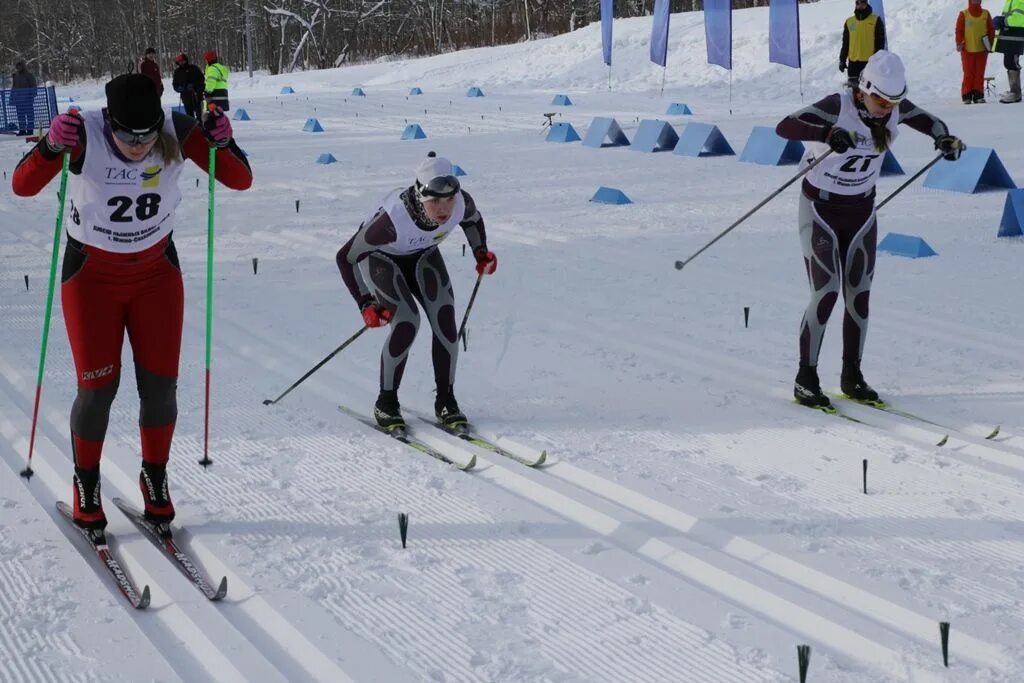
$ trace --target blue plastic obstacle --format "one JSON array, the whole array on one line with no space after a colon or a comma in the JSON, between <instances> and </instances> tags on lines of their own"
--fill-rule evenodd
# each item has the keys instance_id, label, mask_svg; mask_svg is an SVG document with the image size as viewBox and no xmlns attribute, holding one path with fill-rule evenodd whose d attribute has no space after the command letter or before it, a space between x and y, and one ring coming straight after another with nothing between
<instances>
[{"instance_id":1,"label":"blue plastic obstacle","mask_svg":"<svg viewBox=\"0 0 1024 683\"><path fill-rule=\"evenodd\" d=\"M1007 194L1004 209L998 233L998 237L1019 237L1024 236L1024 190L1018 189L1012 189Z\"/></svg>"},{"instance_id":2,"label":"blue plastic obstacle","mask_svg":"<svg viewBox=\"0 0 1024 683\"><path fill-rule=\"evenodd\" d=\"M896 233L888 233L878 245L876 249L890 254L912 258L928 257L938 255L921 237Z\"/></svg>"},{"instance_id":3,"label":"blue plastic obstacle","mask_svg":"<svg viewBox=\"0 0 1024 683\"><path fill-rule=\"evenodd\" d=\"M453 164L453 172L456 177L466 176L467 174L462 167L456 164Z\"/></svg>"},{"instance_id":4,"label":"blue plastic obstacle","mask_svg":"<svg viewBox=\"0 0 1024 683\"><path fill-rule=\"evenodd\" d=\"M966 149L959 160L955 162L940 161L932 168L924 182L924 187L967 193L974 193L985 190L1006 189L1016 189L1016 185L993 149L989 148L974 147Z\"/></svg>"},{"instance_id":5,"label":"blue plastic obstacle","mask_svg":"<svg viewBox=\"0 0 1024 683\"><path fill-rule=\"evenodd\" d=\"M184 106L179 104L180 105L173 105L171 108L172 112L184 114L186 113Z\"/></svg>"},{"instance_id":6,"label":"blue plastic obstacle","mask_svg":"<svg viewBox=\"0 0 1024 683\"><path fill-rule=\"evenodd\" d=\"M693 122L686 125L674 150L674 154L693 157L728 156L736 154L716 125Z\"/></svg>"},{"instance_id":7,"label":"blue plastic obstacle","mask_svg":"<svg viewBox=\"0 0 1024 683\"><path fill-rule=\"evenodd\" d=\"M412 88L411 88L408 94L411 96L420 95L424 94L423 93L422 89L419 87L414 87Z\"/></svg>"},{"instance_id":8,"label":"blue plastic obstacle","mask_svg":"<svg viewBox=\"0 0 1024 683\"><path fill-rule=\"evenodd\" d=\"M600 203L618 205L631 204L632 202L620 189L601 186L592 197L590 201Z\"/></svg>"},{"instance_id":9,"label":"blue plastic obstacle","mask_svg":"<svg viewBox=\"0 0 1024 683\"><path fill-rule=\"evenodd\" d=\"M686 103L671 103L666 111L666 115L692 115L692 112Z\"/></svg>"},{"instance_id":10,"label":"blue plastic obstacle","mask_svg":"<svg viewBox=\"0 0 1024 683\"><path fill-rule=\"evenodd\" d=\"M674 149L679 138L673 127L665 121L654 119L646 119L641 121L631 146L631 151L648 152L670 151Z\"/></svg>"},{"instance_id":11,"label":"blue plastic obstacle","mask_svg":"<svg viewBox=\"0 0 1024 683\"><path fill-rule=\"evenodd\" d=\"M308 118L305 123L303 127L303 132L314 132L312 133L325 132L321 125L317 118Z\"/></svg>"},{"instance_id":12,"label":"blue plastic obstacle","mask_svg":"<svg viewBox=\"0 0 1024 683\"><path fill-rule=\"evenodd\" d=\"M467 97L485 97L483 92L478 86L473 86L468 89L467 93Z\"/></svg>"},{"instance_id":13,"label":"blue plastic obstacle","mask_svg":"<svg viewBox=\"0 0 1024 683\"><path fill-rule=\"evenodd\" d=\"M560 122L552 124L546 138L546 142L552 142L565 143L577 141L581 139L571 123L565 122Z\"/></svg>"},{"instance_id":14,"label":"blue plastic obstacle","mask_svg":"<svg viewBox=\"0 0 1024 683\"><path fill-rule=\"evenodd\" d=\"M280 94L294 94L295 92L291 86L285 86L280 89Z\"/></svg>"},{"instance_id":15,"label":"blue plastic obstacle","mask_svg":"<svg viewBox=\"0 0 1024 683\"><path fill-rule=\"evenodd\" d=\"M773 166L798 164L804 153L804 145L798 141L784 139L777 134L774 128L762 126L755 126L740 156L739 161Z\"/></svg>"},{"instance_id":16,"label":"blue plastic obstacle","mask_svg":"<svg viewBox=\"0 0 1024 683\"><path fill-rule=\"evenodd\" d=\"M595 148L621 146L629 146L630 142L615 119L603 117L595 117L592 121L582 144L585 146Z\"/></svg>"},{"instance_id":17,"label":"blue plastic obstacle","mask_svg":"<svg viewBox=\"0 0 1024 683\"><path fill-rule=\"evenodd\" d=\"M319 155L316 163L321 164L329 164L336 163L337 159L330 153L323 153Z\"/></svg>"},{"instance_id":18,"label":"blue plastic obstacle","mask_svg":"<svg viewBox=\"0 0 1024 683\"><path fill-rule=\"evenodd\" d=\"M234 116L232 118L235 120L244 121L248 121L252 119L244 108L236 109Z\"/></svg>"},{"instance_id":19,"label":"blue plastic obstacle","mask_svg":"<svg viewBox=\"0 0 1024 683\"><path fill-rule=\"evenodd\" d=\"M351 94L352 96L365 97L365 93L361 87L354 87Z\"/></svg>"},{"instance_id":20,"label":"blue plastic obstacle","mask_svg":"<svg viewBox=\"0 0 1024 683\"><path fill-rule=\"evenodd\" d=\"M880 176L884 177L889 176L895 176L906 175L904 170L890 150L887 150L884 157L882 166L880 170Z\"/></svg>"},{"instance_id":21,"label":"blue plastic obstacle","mask_svg":"<svg viewBox=\"0 0 1024 683\"><path fill-rule=\"evenodd\" d=\"M403 140L425 139L427 137L420 125L415 123L413 124L408 124L405 128L401 136L402 141Z\"/></svg>"},{"instance_id":22,"label":"blue plastic obstacle","mask_svg":"<svg viewBox=\"0 0 1024 683\"><path fill-rule=\"evenodd\" d=\"M572 102L568 96L563 94L557 94L553 99L551 104L555 106L572 106Z\"/></svg>"}]
</instances>

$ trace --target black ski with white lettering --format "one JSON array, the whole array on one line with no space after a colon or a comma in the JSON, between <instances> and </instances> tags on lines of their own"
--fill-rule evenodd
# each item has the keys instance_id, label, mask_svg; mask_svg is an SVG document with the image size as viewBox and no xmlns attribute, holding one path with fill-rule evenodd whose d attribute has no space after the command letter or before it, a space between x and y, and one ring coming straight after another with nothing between
<instances>
[{"instance_id":1,"label":"black ski with white lettering","mask_svg":"<svg viewBox=\"0 0 1024 683\"><path fill-rule=\"evenodd\" d=\"M107 544L106 536L103 530L81 528L74 523L72 510L64 501L57 501L56 506L62 515L85 539L102 563L107 569L122 593L135 609L146 609L150 603L150 590L148 586L144 586L141 595Z\"/></svg>"},{"instance_id":2,"label":"black ski with white lettering","mask_svg":"<svg viewBox=\"0 0 1024 683\"><path fill-rule=\"evenodd\" d=\"M444 454L414 437L406 426L401 426L389 429L380 426L372 419L352 410L346 406L338 405L339 410L365 425L377 431L387 435L417 451L430 456L444 463L454 465L463 472L475 468L477 458L473 454L467 463L463 464L456 462Z\"/></svg>"},{"instance_id":3,"label":"black ski with white lettering","mask_svg":"<svg viewBox=\"0 0 1024 683\"><path fill-rule=\"evenodd\" d=\"M462 423L455 425L449 425L418 415L420 419L438 429L454 436L474 446L521 463L529 467L538 467L546 463L546 450L541 452L538 456L532 459L525 458L506 449L494 443L490 440L478 434L469 423Z\"/></svg>"},{"instance_id":4,"label":"black ski with white lettering","mask_svg":"<svg viewBox=\"0 0 1024 683\"><path fill-rule=\"evenodd\" d=\"M192 559L175 544L169 524L156 525L146 519L142 513L126 501L116 496L113 501L130 520L143 532L145 536L174 561L183 574L211 601L221 601L227 594L227 578L223 576L218 586L215 590L196 566Z\"/></svg>"}]
</instances>

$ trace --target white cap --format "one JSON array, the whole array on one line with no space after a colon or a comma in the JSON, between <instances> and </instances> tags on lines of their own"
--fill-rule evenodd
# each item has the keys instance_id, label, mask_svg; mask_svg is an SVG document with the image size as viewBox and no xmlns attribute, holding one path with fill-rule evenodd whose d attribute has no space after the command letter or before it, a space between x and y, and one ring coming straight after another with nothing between
<instances>
[{"instance_id":1,"label":"white cap","mask_svg":"<svg viewBox=\"0 0 1024 683\"><path fill-rule=\"evenodd\" d=\"M419 166L416 173L416 187L421 197L440 196L449 196L455 194L461 188L455 176L453 164L448 159L436 156L434 152L430 152L427 157ZM438 178L447 179L442 188L436 188Z\"/></svg>"},{"instance_id":2,"label":"white cap","mask_svg":"<svg viewBox=\"0 0 1024 683\"><path fill-rule=\"evenodd\" d=\"M899 102L905 98L908 90L904 65L899 56L886 50L880 50L870 57L859 77L859 88L866 93L875 94L892 102Z\"/></svg>"}]
</instances>

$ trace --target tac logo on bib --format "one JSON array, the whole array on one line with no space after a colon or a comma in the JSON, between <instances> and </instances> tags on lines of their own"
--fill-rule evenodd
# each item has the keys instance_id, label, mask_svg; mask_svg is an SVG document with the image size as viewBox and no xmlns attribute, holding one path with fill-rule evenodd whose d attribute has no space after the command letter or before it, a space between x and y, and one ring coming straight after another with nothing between
<instances>
[{"instance_id":1,"label":"tac logo on bib","mask_svg":"<svg viewBox=\"0 0 1024 683\"><path fill-rule=\"evenodd\" d=\"M143 188L155 188L159 186L162 167L158 166L152 166L143 170L141 176Z\"/></svg>"}]
</instances>

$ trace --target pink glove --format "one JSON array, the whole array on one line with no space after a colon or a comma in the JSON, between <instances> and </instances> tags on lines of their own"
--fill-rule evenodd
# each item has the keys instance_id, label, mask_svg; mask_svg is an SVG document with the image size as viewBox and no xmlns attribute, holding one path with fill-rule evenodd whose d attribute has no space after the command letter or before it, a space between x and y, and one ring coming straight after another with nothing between
<instances>
[{"instance_id":1,"label":"pink glove","mask_svg":"<svg viewBox=\"0 0 1024 683\"><path fill-rule=\"evenodd\" d=\"M48 146L55 152L60 152L67 148L73 148L79 146L83 121L77 110L72 110L65 114L60 114L53 119L46 137Z\"/></svg>"},{"instance_id":2,"label":"pink glove","mask_svg":"<svg viewBox=\"0 0 1024 683\"><path fill-rule=\"evenodd\" d=\"M213 140L217 147L226 147L230 141L233 133L231 124L229 118L225 116L223 110L218 106L211 104L208 109L203 115L203 126L208 136Z\"/></svg>"}]
</instances>

